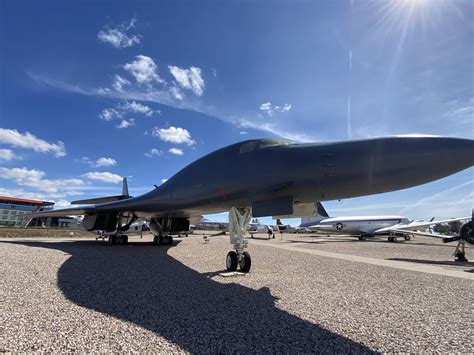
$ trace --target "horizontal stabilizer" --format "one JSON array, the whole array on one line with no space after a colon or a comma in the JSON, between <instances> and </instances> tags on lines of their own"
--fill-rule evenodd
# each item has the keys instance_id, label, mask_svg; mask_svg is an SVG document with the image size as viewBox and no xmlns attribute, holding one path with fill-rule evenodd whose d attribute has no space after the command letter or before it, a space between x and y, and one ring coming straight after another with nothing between
<instances>
[{"instance_id":1,"label":"horizontal stabilizer","mask_svg":"<svg viewBox=\"0 0 474 355\"><path fill-rule=\"evenodd\" d=\"M72 201L71 204L98 204L116 201L118 201L130 198L130 196L122 195L118 195L114 196L103 197L88 199Z\"/></svg>"},{"instance_id":2,"label":"horizontal stabilizer","mask_svg":"<svg viewBox=\"0 0 474 355\"><path fill-rule=\"evenodd\" d=\"M123 178L122 189L122 194L120 195L103 197L97 198L80 200L72 201L71 204L99 204L123 200L131 198L128 191L128 185L127 178L125 177Z\"/></svg>"}]
</instances>

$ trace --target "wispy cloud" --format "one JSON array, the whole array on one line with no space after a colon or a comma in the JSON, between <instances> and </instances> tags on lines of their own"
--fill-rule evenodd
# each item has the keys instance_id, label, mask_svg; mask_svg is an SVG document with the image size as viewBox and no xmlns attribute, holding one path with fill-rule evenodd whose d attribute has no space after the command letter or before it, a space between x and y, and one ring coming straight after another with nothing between
<instances>
[{"instance_id":1,"label":"wispy cloud","mask_svg":"<svg viewBox=\"0 0 474 355\"><path fill-rule=\"evenodd\" d=\"M46 172L35 169L29 169L25 167L21 168L10 168L0 167L0 179L13 180L17 185L31 187L37 190L46 193L55 194L57 195L60 191L62 195L66 195L65 191L74 188L80 187L86 184L82 179L45 179Z\"/></svg>"},{"instance_id":2,"label":"wispy cloud","mask_svg":"<svg viewBox=\"0 0 474 355\"><path fill-rule=\"evenodd\" d=\"M122 182L123 178L119 175L113 173L107 172L89 172L83 175L86 178L94 180L98 180L103 182L110 183L118 184L118 183Z\"/></svg>"},{"instance_id":3,"label":"wispy cloud","mask_svg":"<svg viewBox=\"0 0 474 355\"><path fill-rule=\"evenodd\" d=\"M132 102L127 101L118 104L114 107L107 108L103 109L99 115L100 119L107 121L111 121L115 119L119 119L121 121L115 126L118 128L127 128L135 125L135 119L129 118L127 120L126 116L133 114L140 114L146 117L151 117L154 113L161 114L161 110L154 110L150 107L146 105L140 103L133 100Z\"/></svg>"},{"instance_id":4,"label":"wispy cloud","mask_svg":"<svg viewBox=\"0 0 474 355\"><path fill-rule=\"evenodd\" d=\"M68 92L91 96L100 96L114 99L133 100L156 103L178 109L187 110L203 114L215 118L233 125L241 129L252 129L267 133L290 140L304 142L321 140L321 138L307 133L294 131L294 128L287 127L283 128L277 121L271 123L258 117L257 115L242 115L228 114L217 108L213 105L209 105L199 101L188 100L184 100L184 96L179 96L181 92L177 86L170 85L166 88L156 88L152 86L132 86L121 92L114 89L105 88L83 88L79 85L66 83L46 77L41 75L29 73L30 77L39 84L46 85L53 88ZM286 112L292 109L291 104L286 104L280 107ZM173 93L176 88L177 91Z\"/></svg>"},{"instance_id":5,"label":"wispy cloud","mask_svg":"<svg viewBox=\"0 0 474 355\"><path fill-rule=\"evenodd\" d=\"M133 119L125 120L127 119L122 119L119 124L116 125L116 128L123 129L128 128L134 126L135 126L135 120Z\"/></svg>"},{"instance_id":6,"label":"wispy cloud","mask_svg":"<svg viewBox=\"0 0 474 355\"><path fill-rule=\"evenodd\" d=\"M168 66L169 69L175 80L180 87L186 89L191 90L195 95L200 96L204 93L205 83L202 77L200 68L191 66L189 69L184 69L177 66Z\"/></svg>"},{"instance_id":7,"label":"wispy cloud","mask_svg":"<svg viewBox=\"0 0 474 355\"><path fill-rule=\"evenodd\" d=\"M285 104L282 106L278 105L274 105L270 102L267 102L260 105L259 109L263 112L269 117L272 117L275 112L280 112L282 113L290 111L292 109L292 105L290 104Z\"/></svg>"},{"instance_id":8,"label":"wispy cloud","mask_svg":"<svg viewBox=\"0 0 474 355\"><path fill-rule=\"evenodd\" d=\"M16 157L13 151L9 149L0 149L0 160L9 161L13 160Z\"/></svg>"},{"instance_id":9,"label":"wispy cloud","mask_svg":"<svg viewBox=\"0 0 474 355\"><path fill-rule=\"evenodd\" d=\"M106 157L101 157L97 159L93 160L88 157L82 157L81 162L85 163L92 167L107 167L114 166L118 163L115 159Z\"/></svg>"},{"instance_id":10,"label":"wispy cloud","mask_svg":"<svg viewBox=\"0 0 474 355\"><path fill-rule=\"evenodd\" d=\"M473 207L472 202L474 198L474 181L470 180L449 188L427 197L422 198L407 205L400 210L400 213L407 213L419 210L423 208L429 208L430 213L445 216L450 212L450 217L454 217L462 215L468 215Z\"/></svg>"},{"instance_id":11,"label":"wispy cloud","mask_svg":"<svg viewBox=\"0 0 474 355\"><path fill-rule=\"evenodd\" d=\"M144 155L147 157L151 158L155 156L162 156L164 152L156 148L152 148L150 151L145 153Z\"/></svg>"},{"instance_id":12,"label":"wispy cloud","mask_svg":"<svg viewBox=\"0 0 474 355\"><path fill-rule=\"evenodd\" d=\"M66 155L65 146L63 142L59 141L56 143L51 143L39 138L28 132L22 133L16 130L6 129L0 128L0 144L4 144L19 148L27 149L31 149L37 152L48 153L53 153L57 157L62 157Z\"/></svg>"},{"instance_id":13,"label":"wispy cloud","mask_svg":"<svg viewBox=\"0 0 474 355\"><path fill-rule=\"evenodd\" d=\"M135 27L136 19L135 17L128 22L124 22L120 24L116 27L112 28L107 27L99 32L97 38L102 42L107 43L118 49L130 47L136 44L140 44L140 35L134 34L129 33Z\"/></svg>"}]
</instances>

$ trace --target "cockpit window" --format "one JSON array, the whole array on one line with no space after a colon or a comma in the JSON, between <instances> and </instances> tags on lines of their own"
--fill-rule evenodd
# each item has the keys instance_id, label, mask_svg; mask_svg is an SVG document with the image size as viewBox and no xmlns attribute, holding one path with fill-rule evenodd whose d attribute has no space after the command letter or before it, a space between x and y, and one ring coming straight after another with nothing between
<instances>
[{"instance_id":1,"label":"cockpit window","mask_svg":"<svg viewBox=\"0 0 474 355\"><path fill-rule=\"evenodd\" d=\"M250 152L255 150L257 146L258 142L259 141L251 141L245 143L240 146L240 154L242 154Z\"/></svg>"},{"instance_id":2,"label":"cockpit window","mask_svg":"<svg viewBox=\"0 0 474 355\"><path fill-rule=\"evenodd\" d=\"M244 143L240 146L240 154L244 154L258 149L262 149L271 147L288 145L291 143L287 141L275 140L267 139L269 140L261 140L251 141Z\"/></svg>"},{"instance_id":3,"label":"cockpit window","mask_svg":"<svg viewBox=\"0 0 474 355\"><path fill-rule=\"evenodd\" d=\"M265 141L261 141L259 146L258 149L269 148L269 147L280 146L285 146L290 144L290 143L286 141L274 140L263 140Z\"/></svg>"}]
</instances>

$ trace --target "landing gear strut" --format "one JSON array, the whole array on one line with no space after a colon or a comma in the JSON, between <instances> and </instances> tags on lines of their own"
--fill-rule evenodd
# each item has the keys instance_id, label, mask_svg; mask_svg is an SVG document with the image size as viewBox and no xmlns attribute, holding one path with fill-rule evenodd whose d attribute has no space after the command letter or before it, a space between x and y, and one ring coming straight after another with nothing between
<instances>
[{"instance_id":1,"label":"landing gear strut","mask_svg":"<svg viewBox=\"0 0 474 355\"><path fill-rule=\"evenodd\" d=\"M239 266L240 271L245 273L249 272L251 265L251 258L249 253L243 250L247 247L248 241L244 240L244 237L246 230L251 218L251 209L247 207L242 208L232 207L229 213L229 228L230 242L233 246L234 250L229 252L226 259L226 267L228 271L236 271Z\"/></svg>"},{"instance_id":2,"label":"landing gear strut","mask_svg":"<svg viewBox=\"0 0 474 355\"><path fill-rule=\"evenodd\" d=\"M458 262L468 262L468 260L465 255L465 241L463 240L461 240L458 244L453 255L455 257L455 261Z\"/></svg>"}]
</instances>

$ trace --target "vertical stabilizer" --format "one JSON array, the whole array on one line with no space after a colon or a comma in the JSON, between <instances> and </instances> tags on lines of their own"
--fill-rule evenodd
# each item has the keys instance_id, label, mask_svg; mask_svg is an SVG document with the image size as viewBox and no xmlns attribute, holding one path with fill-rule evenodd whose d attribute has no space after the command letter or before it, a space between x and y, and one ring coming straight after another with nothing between
<instances>
[{"instance_id":1,"label":"vertical stabilizer","mask_svg":"<svg viewBox=\"0 0 474 355\"><path fill-rule=\"evenodd\" d=\"M316 204L316 212L313 216L305 217L301 218L301 222L300 226L306 226L317 223L324 219L329 218L329 216L327 212L324 208L322 204L318 201Z\"/></svg>"},{"instance_id":2,"label":"vertical stabilizer","mask_svg":"<svg viewBox=\"0 0 474 355\"><path fill-rule=\"evenodd\" d=\"M122 193L122 197L123 196L129 197L128 184L127 179L125 176L123 179Z\"/></svg>"}]
</instances>

